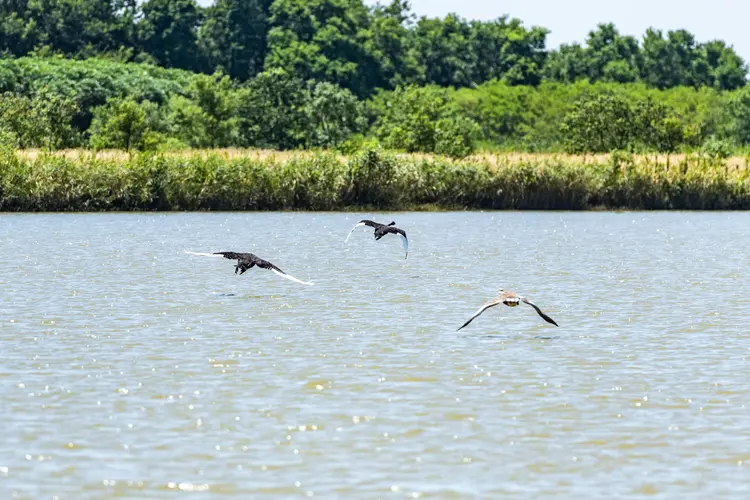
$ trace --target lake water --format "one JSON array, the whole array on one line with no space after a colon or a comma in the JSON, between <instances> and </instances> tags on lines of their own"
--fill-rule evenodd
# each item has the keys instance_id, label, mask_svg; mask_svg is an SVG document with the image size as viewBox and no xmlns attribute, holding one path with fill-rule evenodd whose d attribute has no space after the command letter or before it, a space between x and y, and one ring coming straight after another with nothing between
<instances>
[{"instance_id":1,"label":"lake water","mask_svg":"<svg viewBox=\"0 0 750 500\"><path fill-rule=\"evenodd\" d=\"M748 498L750 490L750 214L744 213L351 213L29 214L0 216L0 498L172 498L175 492L190 491L197 498L524 498L557 497ZM186 248L196 251L248 250L315 286L303 286L257 268L235 276L233 261L185 255ZM501 287L529 297L561 325L545 324L529 306L491 308L460 332L455 330ZM363 216L384 222L395 220L410 236L410 254L405 261L399 239L392 234L375 243L371 229L358 228L345 246L347 231Z\"/></svg>"}]
</instances>

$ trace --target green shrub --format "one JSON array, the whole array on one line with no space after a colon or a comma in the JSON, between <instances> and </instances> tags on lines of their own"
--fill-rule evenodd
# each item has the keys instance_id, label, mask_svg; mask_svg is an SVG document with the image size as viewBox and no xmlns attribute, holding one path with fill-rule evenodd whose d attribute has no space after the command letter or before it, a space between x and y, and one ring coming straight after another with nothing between
<instances>
[{"instance_id":1,"label":"green shrub","mask_svg":"<svg viewBox=\"0 0 750 500\"><path fill-rule=\"evenodd\" d=\"M128 151L132 149L143 150L155 150L164 139L164 134L166 127L163 116L157 105L149 101L137 102L131 98L124 99L111 99L106 106L94 108L94 118L92 122L90 143L93 148L98 149L110 148Z\"/></svg>"}]
</instances>

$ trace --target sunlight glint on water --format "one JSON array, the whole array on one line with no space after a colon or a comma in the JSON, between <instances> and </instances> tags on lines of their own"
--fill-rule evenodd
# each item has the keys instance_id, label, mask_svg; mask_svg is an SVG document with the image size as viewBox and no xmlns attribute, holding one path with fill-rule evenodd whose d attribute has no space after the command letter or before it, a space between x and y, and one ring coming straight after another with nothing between
<instances>
[{"instance_id":1,"label":"sunlight glint on water","mask_svg":"<svg viewBox=\"0 0 750 500\"><path fill-rule=\"evenodd\" d=\"M207 497L450 498L641 496L675 498L684 493L744 497L750 493L749 363L750 347L750 215L737 213L407 213L367 214L271 213L0 215L0 423L0 498L171 498L174 491L190 491ZM231 261L184 255L185 248L197 251L249 250L315 287L304 287L257 268L237 277ZM455 330L501 287L528 296L561 325L558 329L543 322L529 306L491 308L459 333ZM372 229L358 228L345 246L344 239L353 225L364 216L403 227L410 238L409 260L393 235L374 243Z\"/></svg>"}]
</instances>

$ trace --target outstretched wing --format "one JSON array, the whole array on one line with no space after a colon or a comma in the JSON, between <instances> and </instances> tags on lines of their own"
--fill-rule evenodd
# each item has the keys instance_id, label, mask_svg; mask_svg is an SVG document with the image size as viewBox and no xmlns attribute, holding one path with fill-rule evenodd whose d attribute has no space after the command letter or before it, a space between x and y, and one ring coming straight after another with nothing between
<instances>
[{"instance_id":1,"label":"outstretched wing","mask_svg":"<svg viewBox=\"0 0 750 500\"><path fill-rule=\"evenodd\" d=\"M217 255L212 253L194 252L193 252L186 249L185 248L184 253L192 255L200 256L215 257L222 257L221 255Z\"/></svg>"},{"instance_id":2,"label":"outstretched wing","mask_svg":"<svg viewBox=\"0 0 750 500\"><path fill-rule=\"evenodd\" d=\"M400 229L396 229L397 234L401 237L403 246L405 251L405 261L408 256L408 239L404 230Z\"/></svg>"},{"instance_id":3,"label":"outstretched wing","mask_svg":"<svg viewBox=\"0 0 750 500\"><path fill-rule=\"evenodd\" d=\"M354 230L358 227L363 226L367 226L375 228L376 228L383 225L370 220L362 220L356 224L351 230L347 236L346 240L345 238L345 243L349 241L348 240Z\"/></svg>"},{"instance_id":4,"label":"outstretched wing","mask_svg":"<svg viewBox=\"0 0 750 500\"><path fill-rule=\"evenodd\" d=\"M210 257L225 258L233 260L237 260L247 258L252 254L232 252L216 252L212 253L198 252L193 252L186 249L185 248L184 252L191 255L204 256Z\"/></svg>"},{"instance_id":5,"label":"outstretched wing","mask_svg":"<svg viewBox=\"0 0 750 500\"><path fill-rule=\"evenodd\" d=\"M349 238L355 229L358 227L365 225L363 222L360 222L355 225L348 234L345 240L345 243L347 243Z\"/></svg>"},{"instance_id":6,"label":"outstretched wing","mask_svg":"<svg viewBox=\"0 0 750 500\"><path fill-rule=\"evenodd\" d=\"M265 260L257 257L255 257L252 261L255 265L261 268L271 270L275 270L279 272L284 273L281 269L276 266L268 261Z\"/></svg>"},{"instance_id":7,"label":"outstretched wing","mask_svg":"<svg viewBox=\"0 0 750 500\"><path fill-rule=\"evenodd\" d=\"M305 282L298 279L290 275L272 268L271 271L276 274L282 277L301 284L310 286L314 284L311 282Z\"/></svg>"},{"instance_id":8,"label":"outstretched wing","mask_svg":"<svg viewBox=\"0 0 750 500\"><path fill-rule=\"evenodd\" d=\"M486 310L499 304L502 303L502 299L497 298L490 301L485 304L467 321L456 331L458 331L465 327Z\"/></svg>"},{"instance_id":9,"label":"outstretched wing","mask_svg":"<svg viewBox=\"0 0 750 500\"><path fill-rule=\"evenodd\" d=\"M556 326L559 326L552 318L543 313L539 307L529 300L525 298L521 298L520 300L525 303L533 307L540 316L547 322L552 324Z\"/></svg>"},{"instance_id":10,"label":"outstretched wing","mask_svg":"<svg viewBox=\"0 0 750 500\"><path fill-rule=\"evenodd\" d=\"M227 259L234 260L251 260L256 257L250 253L241 253L229 251L223 251L221 252L214 252L214 254L222 256Z\"/></svg>"},{"instance_id":11,"label":"outstretched wing","mask_svg":"<svg viewBox=\"0 0 750 500\"><path fill-rule=\"evenodd\" d=\"M306 285L314 285L310 282L305 282L298 279L286 273L279 268L273 264L261 258L255 257L253 261L255 265L261 268L269 270L278 275L282 277L301 284Z\"/></svg>"}]
</instances>

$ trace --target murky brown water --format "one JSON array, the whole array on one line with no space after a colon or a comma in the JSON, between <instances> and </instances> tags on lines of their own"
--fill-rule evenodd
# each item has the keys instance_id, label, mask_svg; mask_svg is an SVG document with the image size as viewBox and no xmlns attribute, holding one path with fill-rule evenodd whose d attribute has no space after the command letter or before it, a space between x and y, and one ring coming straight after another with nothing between
<instances>
[{"instance_id":1,"label":"murky brown water","mask_svg":"<svg viewBox=\"0 0 750 500\"><path fill-rule=\"evenodd\" d=\"M367 215L384 222L394 220L410 234L410 258L405 262L399 240L389 235L378 243L361 227L344 246L345 234L363 214L198 214L0 215L0 498L171 498L175 490L191 491L197 498L425 498L656 497L746 498L750 485L750 213L406 213ZM302 286L257 269L236 277L231 261L183 255L184 248L200 251L237 249L254 252L315 287ZM459 333L455 330L501 286L529 296L560 324L560 329L546 324L528 306L492 308Z\"/></svg>"}]
</instances>

